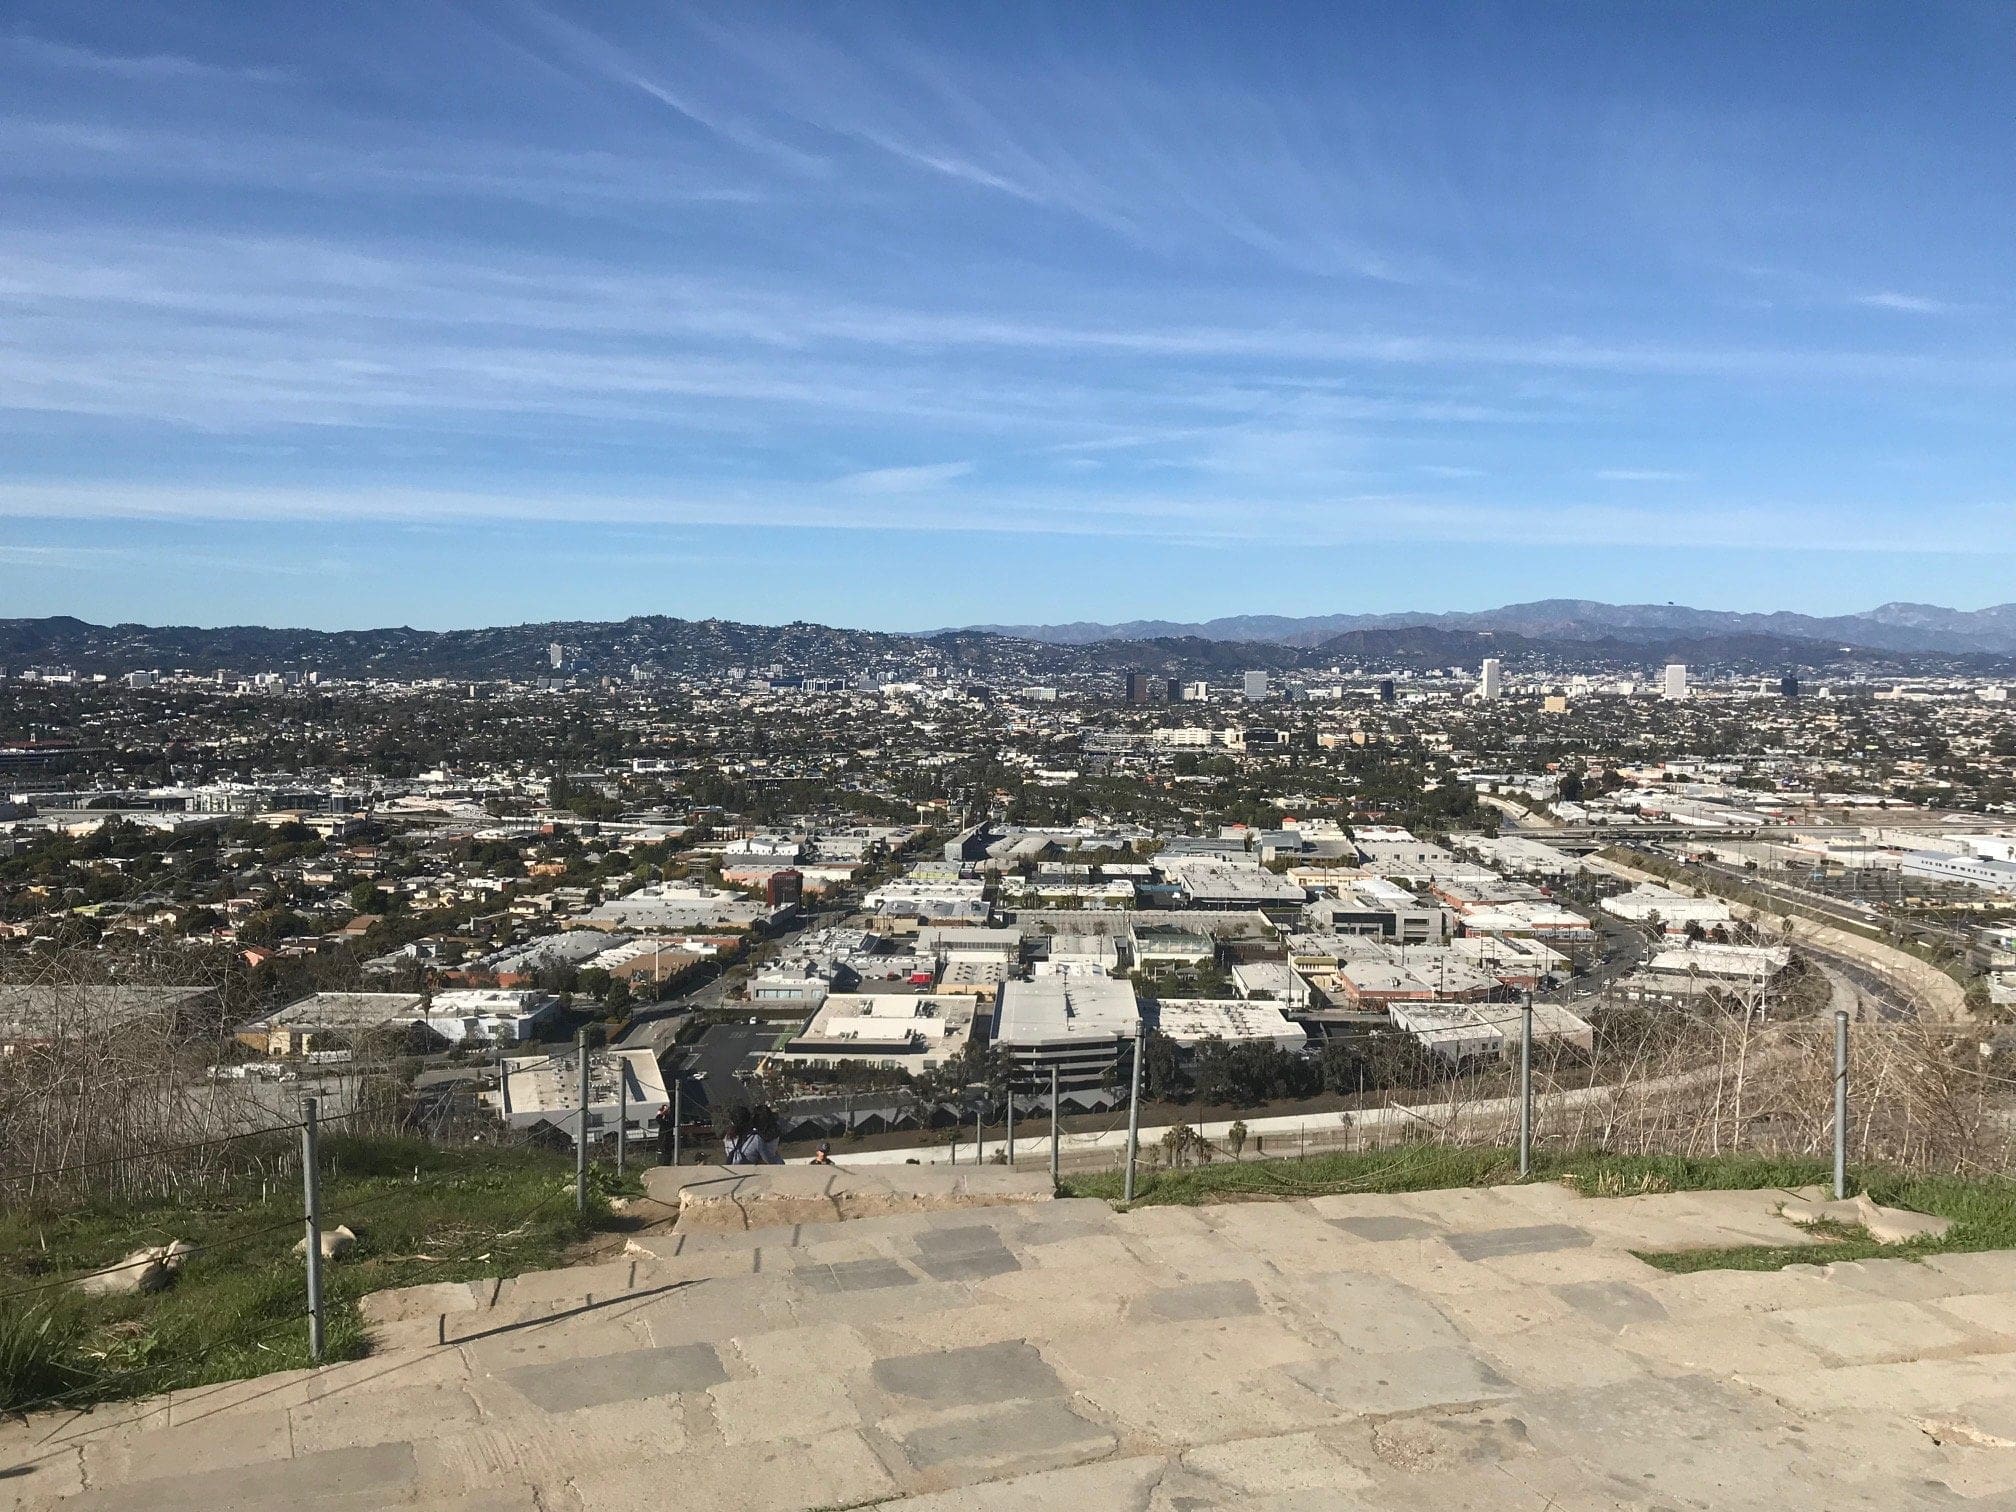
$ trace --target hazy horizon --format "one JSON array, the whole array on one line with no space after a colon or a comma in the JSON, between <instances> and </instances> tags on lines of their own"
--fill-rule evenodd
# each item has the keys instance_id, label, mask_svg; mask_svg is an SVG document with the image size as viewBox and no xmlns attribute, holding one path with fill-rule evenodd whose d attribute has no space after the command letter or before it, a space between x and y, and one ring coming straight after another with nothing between
<instances>
[{"instance_id":1,"label":"hazy horizon","mask_svg":"<svg viewBox=\"0 0 2016 1512\"><path fill-rule=\"evenodd\" d=\"M1245 618L1313 619L1336 615L1421 615L1424 619L1449 614L1478 614L1545 600L1507 600L1502 602L1396 609L1335 608L1300 611L1255 608L1191 616L1169 613L1107 618L1080 614L1040 620L1017 620L986 616L939 625L911 623L872 624L798 616L739 619L732 615L688 614L672 609L639 609L602 615L539 615L481 621L429 623L418 619L327 624L298 620L220 618L175 620L123 618L100 619L63 610L2 616L17 619L73 618L103 625L130 623L162 628L227 629L236 627L335 633L357 633L405 628L431 633L511 628L543 623L610 623L651 616L685 620L722 620L761 626L780 626L797 620L836 629L916 636L971 629L1165 622L1186 625ZM1866 613L1884 606L1873 603L1842 611L1818 611L1783 605L1755 608L1738 608L1662 601L1657 604L1595 599L1588 595L1564 594L1557 598L1602 604L1614 608L1669 607L1713 613L1751 614L1792 613L1821 618ZM1999 607L1997 603L1929 605L1928 601L1908 601L1965 613Z\"/></svg>"}]
</instances>

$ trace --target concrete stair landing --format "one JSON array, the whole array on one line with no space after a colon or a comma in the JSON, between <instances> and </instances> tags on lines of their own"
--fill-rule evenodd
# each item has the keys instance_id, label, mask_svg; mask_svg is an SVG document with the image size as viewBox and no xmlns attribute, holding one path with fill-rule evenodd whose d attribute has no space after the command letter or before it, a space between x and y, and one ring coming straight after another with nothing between
<instances>
[{"instance_id":1,"label":"concrete stair landing","mask_svg":"<svg viewBox=\"0 0 2016 1512\"><path fill-rule=\"evenodd\" d=\"M148 1403L0 1426L0 1504L166 1512L278 1506L323 1512L400 1508L765 1512L874 1506L921 1512L999 1509L1523 1512L1949 1509L2016 1506L2016 1253L1668 1276L1632 1256L1634 1248L1802 1242L1773 1191L1586 1200L1559 1186L1114 1211L1097 1201L1046 1201L650 1237L619 1262L468 1286L411 1288L372 1299L383 1351L365 1361L179 1393Z\"/></svg>"},{"instance_id":2,"label":"concrete stair landing","mask_svg":"<svg viewBox=\"0 0 2016 1512\"><path fill-rule=\"evenodd\" d=\"M842 1221L895 1214L944 1211L1051 1201L1054 1189L1046 1172L978 1165L969 1168L888 1166L859 1168L801 1165L752 1167L692 1166L647 1168L643 1178L648 1196L679 1209L678 1225L683 1230L738 1230Z\"/></svg>"}]
</instances>

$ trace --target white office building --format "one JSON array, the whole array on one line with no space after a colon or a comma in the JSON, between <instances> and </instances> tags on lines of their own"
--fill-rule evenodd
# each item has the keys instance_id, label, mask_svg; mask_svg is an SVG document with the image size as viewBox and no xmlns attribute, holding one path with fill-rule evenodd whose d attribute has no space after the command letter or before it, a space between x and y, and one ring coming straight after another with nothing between
<instances>
[{"instance_id":1,"label":"white office building","mask_svg":"<svg viewBox=\"0 0 2016 1512\"><path fill-rule=\"evenodd\" d=\"M1501 661L1497 658L1484 658L1481 664L1480 680L1476 694L1481 701L1496 701L1501 697L1502 689Z\"/></svg>"},{"instance_id":2,"label":"white office building","mask_svg":"<svg viewBox=\"0 0 2016 1512\"><path fill-rule=\"evenodd\" d=\"M1115 1084L1122 1051L1139 1031L1141 1014L1131 983L1109 977L1072 975L1004 983L997 1011L994 1037L1014 1061L1019 1080L1030 1086L1046 1086L1051 1068L1057 1069L1061 1089L1081 1089Z\"/></svg>"},{"instance_id":3,"label":"white office building","mask_svg":"<svg viewBox=\"0 0 2016 1512\"><path fill-rule=\"evenodd\" d=\"M1668 701L1682 701L1689 697L1687 668L1685 664L1672 663L1665 666L1661 691L1662 698Z\"/></svg>"},{"instance_id":4,"label":"white office building","mask_svg":"<svg viewBox=\"0 0 2016 1512\"><path fill-rule=\"evenodd\" d=\"M1269 693L1269 675L1264 671L1249 671L1244 674L1243 681L1244 698L1249 701L1265 701Z\"/></svg>"}]
</instances>

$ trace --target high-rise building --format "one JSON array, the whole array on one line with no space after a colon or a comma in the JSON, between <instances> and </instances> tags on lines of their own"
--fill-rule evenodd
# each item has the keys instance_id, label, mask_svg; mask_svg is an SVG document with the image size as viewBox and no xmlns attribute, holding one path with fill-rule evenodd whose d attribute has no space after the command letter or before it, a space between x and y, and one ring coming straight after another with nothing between
<instances>
[{"instance_id":1,"label":"high-rise building","mask_svg":"<svg viewBox=\"0 0 2016 1512\"><path fill-rule=\"evenodd\" d=\"M1182 685L1179 679L1171 677L1165 680L1163 690L1165 701L1172 704L1182 701Z\"/></svg>"},{"instance_id":2,"label":"high-rise building","mask_svg":"<svg viewBox=\"0 0 2016 1512\"><path fill-rule=\"evenodd\" d=\"M1495 701L1502 695L1501 660L1497 658L1484 658L1481 664L1478 697L1484 701Z\"/></svg>"},{"instance_id":3,"label":"high-rise building","mask_svg":"<svg viewBox=\"0 0 2016 1512\"><path fill-rule=\"evenodd\" d=\"M1269 675L1264 671L1249 671L1244 674L1243 682L1244 697L1249 701L1264 701L1269 695Z\"/></svg>"},{"instance_id":4,"label":"high-rise building","mask_svg":"<svg viewBox=\"0 0 2016 1512\"><path fill-rule=\"evenodd\" d=\"M1687 668L1685 664L1672 663L1665 666L1661 694L1662 698L1669 701L1679 701L1687 699L1689 695Z\"/></svg>"},{"instance_id":5,"label":"high-rise building","mask_svg":"<svg viewBox=\"0 0 2016 1512\"><path fill-rule=\"evenodd\" d=\"M1147 705L1151 700L1151 680L1148 674L1136 671L1127 673L1125 680L1125 696L1128 703L1134 705Z\"/></svg>"},{"instance_id":6,"label":"high-rise building","mask_svg":"<svg viewBox=\"0 0 2016 1512\"><path fill-rule=\"evenodd\" d=\"M1378 680L1377 689L1378 701L1383 704L1394 704L1397 699L1397 693L1395 681L1391 678Z\"/></svg>"},{"instance_id":7,"label":"high-rise building","mask_svg":"<svg viewBox=\"0 0 2016 1512\"><path fill-rule=\"evenodd\" d=\"M1209 702L1209 687L1206 681L1194 681L1182 686L1181 699L1186 702Z\"/></svg>"},{"instance_id":8,"label":"high-rise building","mask_svg":"<svg viewBox=\"0 0 2016 1512\"><path fill-rule=\"evenodd\" d=\"M1779 683L1779 692L1782 697L1788 699L1797 699L1800 695L1800 682L1796 676L1787 675L1780 678Z\"/></svg>"},{"instance_id":9,"label":"high-rise building","mask_svg":"<svg viewBox=\"0 0 2016 1512\"><path fill-rule=\"evenodd\" d=\"M557 671L563 667L566 658L565 647L557 642L549 643L548 652L550 669Z\"/></svg>"}]
</instances>

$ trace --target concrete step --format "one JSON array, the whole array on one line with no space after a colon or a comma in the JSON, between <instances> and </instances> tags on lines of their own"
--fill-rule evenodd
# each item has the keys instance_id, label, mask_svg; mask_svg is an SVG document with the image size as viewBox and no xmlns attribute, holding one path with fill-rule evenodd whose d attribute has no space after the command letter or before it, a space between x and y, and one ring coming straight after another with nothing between
<instances>
[{"instance_id":1,"label":"concrete step","mask_svg":"<svg viewBox=\"0 0 2016 1512\"><path fill-rule=\"evenodd\" d=\"M1634 1257L1646 1240L1716 1246L1743 1232L1775 1237L1782 1192L1600 1200L1551 1187L1141 1209L1057 1202L751 1230L592 1267L406 1292L410 1313L436 1340L349 1364L191 1391L83 1417L0 1426L1 1504L106 1512L297 1505L333 1512L396 1507L581 1512L699 1504L717 1512L874 1506L918 1512L1077 1506L1195 1512L1476 1506L1806 1508L1867 1512L2016 1504L2016 1253L1669 1276Z\"/></svg>"},{"instance_id":2,"label":"concrete step","mask_svg":"<svg viewBox=\"0 0 2016 1512\"><path fill-rule=\"evenodd\" d=\"M942 1211L1051 1201L1055 1191L1046 1171L995 1167L947 1168L892 1166L867 1168L807 1165L750 1167L692 1166L647 1168L643 1180L651 1198L679 1207L679 1227L686 1231L733 1231L847 1221L899 1213Z\"/></svg>"},{"instance_id":3,"label":"concrete step","mask_svg":"<svg viewBox=\"0 0 2016 1512\"><path fill-rule=\"evenodd\" d=\"M559 1268L486 1281L425 1284L373 1293L359 1305L380 1351L433 1347L516 1323L545 1320L572 1310L591 1309L616 1300L702 1281L728 1281L738 1277L818 1272L826 1284L865 1288L873 1276L890 1277L903 1256L924 1247L923 1274L943 1277L978 1265L961 1254L999 1251L1008 1241L1036 1247L1111 1229L1117 1217L1106 1203L1091 1199L1055 1199L1032 1203L909 1213L731 1231L673 1232L630 1239L623 1259L596 1265Z\"/></svg>"}]
</instances>

